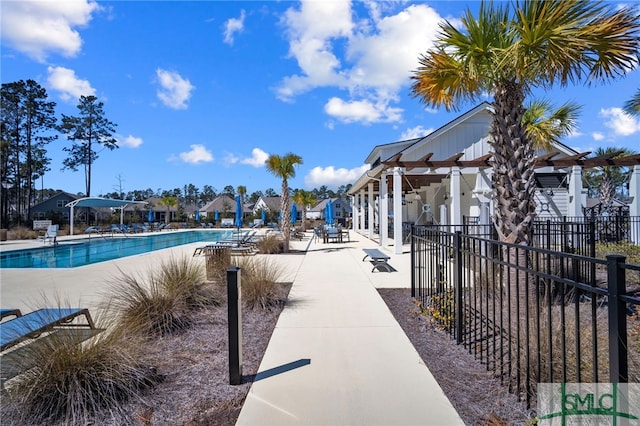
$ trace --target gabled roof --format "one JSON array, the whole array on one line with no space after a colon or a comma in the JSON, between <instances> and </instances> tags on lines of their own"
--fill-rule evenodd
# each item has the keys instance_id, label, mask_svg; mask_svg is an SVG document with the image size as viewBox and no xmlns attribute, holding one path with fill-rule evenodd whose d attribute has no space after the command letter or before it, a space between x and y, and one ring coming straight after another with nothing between
<instances>
[{"instance_id":1,"label":"gabled roof","mask_svg":"<svg viewBox=\"0 0 640 426\"><path fill-rule=\"evenodd\" d=\"M279 196L261 196L259 200L260 202L260 200L265 204L269 211L277 212L280 211L281 205L281 197Z\"/></svg>"},{"instance_id":2,"label":"gabled roof","mask_svg":"<svg viewBox=\"0 0 640 426\"><path fill-rule=\"evenodd\" d=\"M63 197L67 198L71 200L75 200L79 198L81 196L75 195L64 191L60 191L47 198L47 199L37 203L32 206L32 209L36 208L41 205L57 198Z\"/></svg>"},{"instance_id":3,"label":"gabled roof","mask_svg":"<svg viewBox=\"0 0 640 426\"><path fill-rule=\"evenodd\" d=\"M227 195L220 195L199 209L202 212L214 213L216 210L220 212L226 210L235 212L235 199Z\"/></svg>"}]
</instances>

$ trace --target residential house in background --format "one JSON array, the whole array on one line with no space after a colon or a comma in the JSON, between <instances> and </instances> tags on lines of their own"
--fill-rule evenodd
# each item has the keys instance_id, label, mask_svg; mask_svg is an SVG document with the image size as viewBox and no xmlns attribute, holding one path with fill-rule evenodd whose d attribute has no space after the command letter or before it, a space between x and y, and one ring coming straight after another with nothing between
<instances>
[{"instance_id":1,"label":"residential house in background","mask_svg":"<svg viewBox=\"0 0 640 426\"><path fill-rule=\"evenodd\" d=\"M200 212L201 222L213 222L217 211L220 219L225 218L233 218L235 215L236 207L236 203L234 198L228 195L220 195L199 209ZM243 207L243 217L249 212Z\"/></svg>"},{"instance_id":2,"label":"residential house in background","mask_svg":"<svg viewBox=\"0 0 640 426\"><path fill-rule=\"evenodd\" d=\"M269 214L271 212L270 216L275 216L280 212L281 206L281 196L261 196L256 202L253 206L252 213L257 216L264 210Z\"/></svg>"},{"instance_id":3,"label":"residential house in background","mask_svg":"<svg viewBox=\"0 0 640 426\"><path fill-rule=\"evenodd\" d=\"M68 223L69 219L70 209L66 205L70 202L78 199L81 196L79 196L62 191L60 191L49 198L32 206L31 209L31 220L39 220L52 219L54 224Z\"/></svg>"}]
</instances>

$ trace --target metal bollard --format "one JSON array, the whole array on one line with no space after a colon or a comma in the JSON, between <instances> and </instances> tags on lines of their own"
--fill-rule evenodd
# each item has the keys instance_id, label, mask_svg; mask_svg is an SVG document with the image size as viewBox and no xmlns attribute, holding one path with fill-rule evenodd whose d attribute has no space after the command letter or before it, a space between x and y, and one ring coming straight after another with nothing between
<instances>
[{"instance_id":1,"label":"metal bollard","mask_svg":"<svg viewBox=\"0 0 640 426\"><path fill-rule=\"evenodd\" d=\"M238 385L242 384L242 321L241 298L241 275L240 268L236 267L227 269L228 316L229 338L229 376L231 385Z\"/></svg>"}]
</instances>

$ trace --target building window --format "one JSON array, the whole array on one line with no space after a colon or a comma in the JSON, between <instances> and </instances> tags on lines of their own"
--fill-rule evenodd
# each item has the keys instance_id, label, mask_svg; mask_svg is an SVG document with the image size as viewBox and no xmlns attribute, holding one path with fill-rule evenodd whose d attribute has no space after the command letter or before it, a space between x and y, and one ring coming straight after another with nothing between
<instances>
[{"instance_id":1,"label":"building window","mask_svg":"<svg viewBox=\"0 0 640 426\"><path fill-rule=\"evenodd\" d=\"M64 200L57 200L57 208L64 208L68 201Z\"/></svg>"},{"instance_id":2,"label":"building window","mask_svg":"<svg viewBox=\"0 0 640 426\"><path fill-rule=\"evenodd\" d=\"M341 204L338 202L335 203L335 208L338 209L341 207Z\"/></svg>"}]
</instances>

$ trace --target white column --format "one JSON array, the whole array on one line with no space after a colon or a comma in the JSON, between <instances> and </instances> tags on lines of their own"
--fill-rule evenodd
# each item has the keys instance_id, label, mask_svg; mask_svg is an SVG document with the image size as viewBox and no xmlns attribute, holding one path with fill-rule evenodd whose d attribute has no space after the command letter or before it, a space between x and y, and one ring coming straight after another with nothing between
<instances>
[{"instance_id":1,"label":"white column","mask_svg":"<svg viewBox=\"0 0 640 426\"><path fill-rule=\"evenodd\" d=\"M373 182L369 182L368 185L368 237L373 240L374 234L374 225L375 227L374 218L374 211L375 203L374 190L374 186Z\"/></svg>"},{"instance_id":2,"label":"white column","mask_svg":"<svg viewBox=\"0 0 640 426\"><path fill-rule=\"evenodd\" d=\"M462 225L461 205L460 168L458 167L453 167L451 171L450 186L450 195L451 199L450 212L450 225Z\"/></svg>"},{"instance_id":3,"label":"white column","mask_svg":"<svg viewBox=\"0 0 640 426\"><path fill-rule=\"evenodd\" d=\"M360 194L360 226L359 231L364 234L365 226L366 226L365 219L365 193L364 189L361 189Z\"/></svg>"},{"instance_id":4,"label":"white column","mask_svg":"<svg viewBox=\"0 0 640 426\"><path fill-rule=\"evenodd\" d=\"M393 206L394 228L394 254L402 254L402 243L403 245L402 236L402 181L401 168L395 167L393 173Z\"/></svg>"},{"instance_id":5,"label":"white column","mask_svg":"<svg viewBox=\"0 0 640 426\"><path fill-rule=\"evenodd\" d=\"M352 227L353 231L357 231L358 227L358 199L357 195L352 195L351 198L352 202L351 203Z\"/></svg>"},{"instance_id":6,"label":"white column","mask_svg":"<svg viewBox=\"0 0 640 426\"><path fill-rule=\"evenodd\" d=\"M630 206L629 213L632 218L631 225L632 223L631 234L631 241L635 244L640 244L640 222L637 221L640 220L640 165L635 165L630 178L629 187L629 195L632 199Z\"/></svg>"},{"instance_id":7,"label":"white column","mask_svg":"<svg viewBox=\"0 0 640 426\"><path fill-rule=\"evenodd\" d=\"M572 166L571 173L569 179L569 188L568 193L569 199L567 212L567 216L572 217L583 216L582 207L582 166Z\"/></svg>"},{"instance_id":8,"label":"white column","mask_svg":"<svg viewBox=\"0 0 640 426\"><path fill-rule=\"evenodd\" d=\"M382 247L386 247L388 243L388 214L389 208L388 197L387 176L384 171L381 176L380 186L379 219L380 223L379 230L380 244Z\"/></svg>"}]
</instances>

